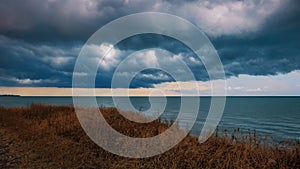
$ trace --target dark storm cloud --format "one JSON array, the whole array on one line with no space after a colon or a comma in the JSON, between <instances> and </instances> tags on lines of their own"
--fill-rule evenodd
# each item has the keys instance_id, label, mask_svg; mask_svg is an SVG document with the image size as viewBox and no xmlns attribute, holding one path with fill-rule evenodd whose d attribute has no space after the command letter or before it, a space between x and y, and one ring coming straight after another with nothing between
<instances>
[{"instance_id":1,"label":"dark storm cloud","mask_svg":"<svg viewBox=\"0 0 300 169\"><path fill-rule=\"evenodd\" d=\"M281 18L279 19L281 20L275 19L269 22L269 25L265 25L261 31L246 37L241 37L231 36L216 38L212 41L220 56L224 64L227 75L231 75L236 76L240 74L259 75L273 75L281 73L286 73L300 69L300 47L299 49L300 41L300 12L299 8L292 7L287 9L283 9L280 13L281 15L286 14L285 18L277 15L273 17Z\"/></svg>"},{"instance_id":2,"label":"dark storm cloud","mask_svg":"<svg viewBox=\"0 0 300 169\"><path fill-rule=\"evenodd\" d=\"M4 36L0 36L0 49L1 53L0 62L0 76L1 74L0 85L3 86L52 86L69 87L71 84L71 77L73 70L74 63L79 50L79 48L73 47L69 47L62 48L62 46L58 47L45 45L35 45L28 43L8 38Z\"/></svg>"},{"instance_id":3,"label":"dark storm cloud","mask_svg":"<svg viewBox=\"0 0 300 169\"><path fill-rule=\"evenodd\" d=\"M179 41L171 37L170 37L163 35L149 33L147 34L142 34L133 36L123 40L116 45L119 49L124 50L135 50L133 51L141 50L149 48L159 48L167 50L175 54L184 53L192 53L192 50L186 46L186 45Z\"/></svg>"},{"instance_id":4,"label":"dark storm cloud","mask_svg":"<svg viewBox=\"0 0 300 169\"><path fill-rule=\"evenodd\" d=\"M215 36L235 34L242 34L252 32L256 32L266 20L272 20L272 16L278 13L280 7L288 9L295 6L296 0L286 0L266 1L250 0L242 1L230 0L224 1L220 0L210 1L200 1L188 0L184 1L172 0L154 0L150 1L130 0L32 0L2 0L0 6L0 33L7 36L18 38L29 41L56 41L60 40L65 41L73 40L84 41L93 33L102 26L112 20L125 15L139 12L152 11L165 12L177 15L186 18L201 28L209 34Z\"/></svg>"},{"instance_id":5,"label":"dark storm cloud","mask_svg":"<svg viewBox=\"0 0 300 169\"><path fill-rule=\"evenodd\" d=\"M119 17L136 12L155 11L171 13L185 18L194 23L207 33L219 54L224 66L227 77L243 74L256 75L271 75L289 72L300 69L300 31L300 20L299 1L294 0L286 1L279 0L267 1L248 0L244 1L223 1L165 0L142 1L136 0L99 0L67 0L63 1L53 0L3 0L0 5L0 86L48 86L71 87L73 67L81 47L91 34L108 22ZM139 50L156 47L168 50L177 55L182 55L184 60L194 73L197 80L208 80L207 74L202 64L185 45L175 40L161 35L147 34L126 39L117 46L121 53L127 54ZM159 72L143 72L132 81L131 87L150 87L154 84L173 80L159 76ZM105 72L99 72L96 81L96 87L110 87L110 82L114 69L110 69Z\"/></svg>"},{"instance_id":6,"label":"dark storm cloud","mask_svg":"<svg viewBox=\"0 0 300 169\"><path fill-rule=\"evenodd\" d=\"M35 41L51 42L75 40L80 41L86 41L89 36L106 23L126 14L142 11L143 7L139 8L139 3L133 6L128 3L126 7L125 1L113 0L104 0L100 1L92 0L88 0L84 1L80 0L66 0L62 1L56 0L26 0L26 2L22 0L3 0L0 5L0 17L1 21L0 26L0 33L7 36L23 39L29 41Z\"/></svg>"},{"instance_id":7,"label":"dark storm cloud","mask_svg":"<svg viewBox=\"0 0 300 169\"><path fill-rule=\"evenodd\" d=\"M161 71L162 70L146 69L148 70L141 71L136 77L132 79L130 86L130 88L138 88L142 86L143 87L155 87L152 85L156 84L160 84L159 83L175 81L170 75L165 72Z\"/></svg>"},{"instance_id":8,"label":"dark storm cloud","mask_svg":"<svg viewBox=\"0 0 300 169\"><path fill-rule=\"evenodd\" d=\"M1 2L0 9L0 18L2 21L0 25L0 29L1 33L7 36L19 38L29 41L48 41L78 39L85 37L93 31L92 27L95 27L94 22L90 22L78 11L72 9L77 6L76 2L72 3L72 1L50 1L30 0L26 1L18 0L5 0ZM86 25L83 27L78 25Z\"/></svg>"}]
</instances>

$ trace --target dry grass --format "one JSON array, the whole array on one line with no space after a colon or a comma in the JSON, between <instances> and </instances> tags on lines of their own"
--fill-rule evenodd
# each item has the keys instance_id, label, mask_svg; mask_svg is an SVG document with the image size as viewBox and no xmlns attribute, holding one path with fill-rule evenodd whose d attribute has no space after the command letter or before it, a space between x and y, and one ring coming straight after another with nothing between
<instances>
[{"instance_id":1,"label":"dry grass","mask_svg":"<svg viewBox=\"0 0 300 169\"><path fill-rule=\"evenodd\" d=\"M260 140L254 135L249 135L249 137L237 137L238 134L228 137L220 136L216 134L204 143L199 145L197 138L193 136L188 136L178 145L163 154L148 158L140 159L133 159L121 157L110 153L99 147L89 139L83 131L77 119L73 108L65 106L55 106L31 105L30 107L24 108L0 108L0 131L2 144L10 144L9 150L9 154L17 157L18 162L14 163L12 167L28 168L300 168L300 146L299 142L284 148L275 145L271 146L267 144L259 144ZM171 124L157 120L150 123L141 125L127 120L120 115L114 108L102 108L101 111L106 120L118 131L130 136L139 137L147 137L154 136L166 130Z\"/></svg>"}]
</instances>

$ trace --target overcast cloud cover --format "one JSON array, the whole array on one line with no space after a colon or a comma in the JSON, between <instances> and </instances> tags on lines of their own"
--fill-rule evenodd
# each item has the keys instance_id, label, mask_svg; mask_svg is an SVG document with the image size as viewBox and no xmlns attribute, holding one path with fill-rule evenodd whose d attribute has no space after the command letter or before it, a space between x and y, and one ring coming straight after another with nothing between
<instances>
[{"instance_id":1,"label":"overcast cloud cover","mask_svg":"<svg viewBox=\"0 0 300 169\"><path fill-rule=\"evenodd\" d=\"M82 46L91 35L105 24L124 15L140 12L146 12L153 11L170 13L187 19L198 26L207 34L214 45L224 65L225 72L228 78L242 75L265 76L286 74L300 69L300 16L299 1L295 0L216 0L212 1L198 0L154 0L150 1L138 0L14 0L1 0L0 8L0 86L28 86L51 87L71 87L74 64ZM143 35L126 39L113 49L113 55L101 64L96 81L96 87L110 87L110 80L117 64L130 53L147 48L160 48L175 53L163 61L176 64L176 59L183 60L193 71L198 81L207 81L208 77L202 63L181 43L165 36L155 35ZM155 70L148 70L140 73L133 81L131 87L153 87L160 83L174 81L167 73ZM133 64L145 64L160 59L153 51L143 54L152 60L133 61ZM78 72L78 76L86 76Z\"/></svg>"}]
</instances>

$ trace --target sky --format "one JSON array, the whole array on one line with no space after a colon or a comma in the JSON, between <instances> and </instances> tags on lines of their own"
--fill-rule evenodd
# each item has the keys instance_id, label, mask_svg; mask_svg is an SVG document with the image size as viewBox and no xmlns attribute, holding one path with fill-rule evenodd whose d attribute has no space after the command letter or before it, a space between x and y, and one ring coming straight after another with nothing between
<instances>
[{"instance_id":1,"label":"sky","mask_svg":"<svg viewBox=\"0 0 300 169\"><path fill-rule=\"evenodd\" d=\"M27 0L25 4L23 0L0 0L0 94L45 95L71 95L72 77L75 63L81 49L90 36L101 27L113 20L126 15L141 12L162 12L172 14L186 19L200 28L210 39L220 57L226 74L227 90L227 95L300 95L300 12L298 0L219 0L210 1L200 0L154 0L150 1L138 0ZM113 76L119 64L130 55L134 53L134 57L128 59L130 66L120 72L119 78L129 76L134 67L140 65L148 66L158 63L167 63L173 69L183 61L195 76L195 80L187 79L184 71L177 73L182 77L176 84L173 77L167 72L155 69L146 69L138 73L132 80L130 84L130 92L134 95L142 95L150 92L154 89L164 91L166 95L177 95L181 94L194 95L198 92L202 95L209 95L211 91L211 81L217 81L221 79L209 79L204 66L201 61L192 51L179 41L162 35L152 34L144 34L128 38L113 46L112 55L99 63L99 68L95 81L96 95L109 95ZM101 51L112 44L104 44L100 46L91 46L91 51L98 52L101 56ZM172 52L171 56L163 57L155 48ZM184 84L185 88L179 93L177 84ZM116 90L122 90L124 86L116 84ZM77 76L89 76L83 73ZM197 84L197 89L192 85Z\"/></svg>"}]
</instances>

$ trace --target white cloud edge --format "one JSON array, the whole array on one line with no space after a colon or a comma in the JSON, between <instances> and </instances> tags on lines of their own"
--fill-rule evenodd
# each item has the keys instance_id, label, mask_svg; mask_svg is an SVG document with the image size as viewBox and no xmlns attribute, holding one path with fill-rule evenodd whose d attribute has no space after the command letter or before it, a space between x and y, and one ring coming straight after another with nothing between
<instances>
[{"instance_id":1,"label":"white cloud edge","mask_svg":"<svg viewBox=\"0 0 300 169\"><path fill-rule=\"evenodd\" d=\"M300 77L300 70L296 70L286 74L282 74L271 76L261 76L241 75L238 77L232 77L227 80L227 96L286 96L300 96L300 79L296 77ZM0 87L0 94L16 94L26 96L72 96L72 88L40 87ZM155 91L163 91L165 96L180 96L180 93L177 93L176 82L168 82L166 83L158 84L153 88L147 88L125 89L119 88L114 91L119 96L117 91L122 91L119 93L124 93L124 91L128 90L130 96L147 96L151 93L160 93ZM200 96L210 96L209 92L211 88L210 87L210 81L205 82L197 81L192 82L178 82L184 88L180 88L184 91L194 91L198 90L200 92ZM111 88L100 88L92 89L80 88L79 92L81 96L85 96L85 93L91 93L90 90L95 90L95 96L111 96ZM189 85L195 87L193 83L197 83L199 88L189 88ZM182 93L182 96L196 96L189 93L189 94Z\"/></svg>"}]
</instances>

